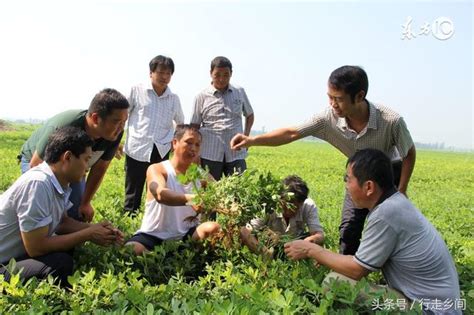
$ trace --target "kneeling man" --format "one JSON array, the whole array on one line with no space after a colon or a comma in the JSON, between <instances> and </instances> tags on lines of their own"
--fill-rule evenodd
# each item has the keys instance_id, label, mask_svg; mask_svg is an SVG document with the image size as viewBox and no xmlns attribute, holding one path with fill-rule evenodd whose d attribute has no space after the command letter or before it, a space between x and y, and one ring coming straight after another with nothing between
<instances>
[{"instance_id":1,"label":"kneeling man","mask_svg":"<svg viewBox=\"0 0 474 315\"><path fill-rule=\"evenodd\" d=\"M63 127L55 131L50 137L45 151L44 162L25 173L4 193L0 197L0 273L7 282L11 278L6 266L11 259L16 259L16 271L21 270L20 277L25 280L32 277L45 278L50 274L57 278L62 286L67 286L67 277L72 274L73 266L71 251L74 247L88 241L104 246L123 242L123 234L107 222L95 224L90 224L77 221L67 216L66 212L73 204L68 200L71 192L70 184L81 181L88 167L88 163L91 157L93 141L83 130L75 127Z\"/></svg>"},{"instance_id":2,"label":"kneeling man","mask_svg":"<svg viewBox=\"0 0 474 315\"><path fill-rule=\"evenodd\" d=\"M186 173L191 164L196 162L199 156L202 137L198 129L187 125L178 125L172 141L173 155L171 159L150 166L147 171L146 180L148 186L144 215L141 227L137 232L126 244L133 245L135 253L139 255L151 250L165 240L178 240L190 237L194 240L202 240L219 231L221 226L215 222L207 222L200 224L198 220L188 220L194 217L198 218L198 208L190 205L193 201L194 195L192 191L193 183L184 185L179 182L177 176Z\"/></svg>"}]
</instances>

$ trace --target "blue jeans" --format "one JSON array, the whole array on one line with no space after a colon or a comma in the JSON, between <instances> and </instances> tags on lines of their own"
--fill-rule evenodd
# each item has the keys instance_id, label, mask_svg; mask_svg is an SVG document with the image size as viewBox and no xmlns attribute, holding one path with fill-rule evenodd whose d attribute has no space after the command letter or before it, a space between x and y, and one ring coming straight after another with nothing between
<instances>
[{"instance_id":1,"label":"blue jeans","mask_svg":"<svg viewBox=\"0 0 474 315\"><path fill-rule=\"evenodd\" d=\"M68 210L68 216L77 220L84 221L79 213L79 208L81 201L83 195L85 190L85 177L79 182L75 183L71 183L70 186L72 190L69 199L74 205ZM22 156L20 162L20 166L22 174L26 173L30 168L30 162L26 158Z\"/></svg>"}]
</instances>

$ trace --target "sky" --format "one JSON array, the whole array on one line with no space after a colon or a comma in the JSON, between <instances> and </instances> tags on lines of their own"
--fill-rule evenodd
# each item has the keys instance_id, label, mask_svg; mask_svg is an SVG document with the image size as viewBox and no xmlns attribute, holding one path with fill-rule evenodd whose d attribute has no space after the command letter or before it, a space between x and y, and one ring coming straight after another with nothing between
<instances>
[{"instance_id":1,"label":"sky","mask_svg":"<svg viewBox=\"0 0 474 315\"><path fill-rule=\"evenodd\" d=\"M45 119L67 109L86 109L94 95L103 88L112 87L128 96L131 85L149 81L149 60L160 54L172 57L176 68L169 88L180 97L186 120L190 119L195 95L210 84L210 62L217 55L227 56L233 63L232 83L244 87L255 112L254 130L268 131L281 127L299 125L328 106L327 79L333 70L343 65L360 65L369 75L368 100L389 106L403 116L415 142L442 143L446 146L474 150L473 72L473 1L266 1L262 0L246 1L142 1L138 0L26 1L1 1L0 8L0 119Z\"/></svg>"}]
</instances>

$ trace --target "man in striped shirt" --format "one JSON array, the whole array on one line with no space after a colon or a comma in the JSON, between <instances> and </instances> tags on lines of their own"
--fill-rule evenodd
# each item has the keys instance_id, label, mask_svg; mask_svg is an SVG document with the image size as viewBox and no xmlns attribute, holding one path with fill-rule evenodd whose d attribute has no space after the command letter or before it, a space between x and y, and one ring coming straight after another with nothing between
<instances>
[{"instance_id":1,"label":"man in striped shirt","mask_svg":"<svg viewBox=\"0 0 474 315\"><path fill-rule=\"evenodd\" d=\"M168 159L174 131L173 123L181 125L184 121L184 116L178 96L170 91L168 85L174 72L174 63L171 58L159 55L149 61L150 83L132 87L129 99L130 104L127 134L124 150L126 154L125 167L125 210L132 212L136 211L140 206L148 166Z\"/></svg>"},{"instance_id":2,"label":"man in striped shirt","mask_svg":"<svg viewBox=\"0 0 474 315\"><path fill-rule=\"evenodd\" d=\"M301 126L278 129L269 133L253 137L240 134L235 136L231 141L231 147L235 150L256 145L279 146L309 136L314 136L326 141L335 147L348 157L352 156L356 152L366 148L379 149L392 158L396 184L400 192L406 194L408 183L414 168L416 157L416 150L410 134L402 117L391 109L384 106L373 104L366 99L368 88L368 78L366 73L362 68L355 66L343 66L333 71L328 81L328 93L330 107L321 113L317 114ZM354 206L351 197L346 191L340 228L340 253L353 256L359 247L361 235L368 209L360 209Z\"/></svg>"},{"instance_id":3,"label":"man in striped shirt","mask_svg":"<svg viewBox=\"0 0 474 315\"><path fill-rule=\"evenodd\" d=\"M246 150L234 151L230 150L230 141L233 136L243 132L245 136L249 136L254 120L253 110L244 89L229 83L232 75L232 65L229 59L220 56L213 59L210 72L212 80L211 85L196 96L194 103L194 108L191 123L194 127L199 128L203 138L201 152L201 163L203 167L208 167L212 176L218 181L222 175L230 175L237 171L240 173L246 169L245 159L247 155ZM242 127L242 114L245 118L245 128Z\"/></svg>"}]
</instances>

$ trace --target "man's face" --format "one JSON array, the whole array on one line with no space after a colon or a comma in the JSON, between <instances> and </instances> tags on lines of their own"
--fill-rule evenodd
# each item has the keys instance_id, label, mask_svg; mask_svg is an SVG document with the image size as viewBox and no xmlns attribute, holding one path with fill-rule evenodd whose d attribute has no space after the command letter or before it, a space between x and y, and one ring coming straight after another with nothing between
<instances>
[{"instance_id":1,"label":"man's face","mask_svg":"<svg viewBox=\"0 0 474 315\"><path fill-rule=\"evenodd\" d=\"M218 90L224 90L228 87L232 73L229 67L216 67L211 71L212 85Z\"/></svg>"},{"instance_id":2,"label":"man's face","mask_svg":"<svg viewBox=\"0 0 474 315\"><path fill-rule=\"evenodd\" d=\"M165 90L170 82L172 75L172 73L170 69L163 67L159 66L152 72L150 72L150 75L152 86L161 90Z\"/></svg>"},{"instance_id":3,"label":"man's face","mask_svg":"<svg viewBox=\"0 0 474 315\"><path fill-rule=\"evenodd\" d=\"M367 204L368 198L366 192L366 188L365 190L366 183L364 183L360 187L358 180L353 174L352 169L352 165L348 165L346 173L344 180L346 184L346 187L353 201L354 205L358 208L368 208Z\"/></svg>"},{"instance_id":4,"label":"man's face","mask_svg":"<svg viewBox=\"0 0 474 315\"><path fill-rule=\"evenodd\" d=\"M98 117L98 128L100 135L100 137L110 141L115 141L120 134L124 130L124 126L128 116L128 109L114 109L111 114L104 119Z\"/></svg>"},{"instance_id":5,"label":"man's face","mask_svg":"<svg viewBox=\"0 0 474 315\"><path fill-rule=\"evenodd\" d=\"M296 201L288 202L284 203L282 209L283 207L283 216L288 219L294 217L296 214L297 210L301 207L302 203L302 202L295 200Z\"/></svg>"},{"instance_id":6,"label":"man's face","mask_svg":"<svg viewBox=\"0 0 474 315\"><path fill-rule=\"evenodd\" d=\"M173 145L174 153L178 159L184 162L191 163L196 160L200 153L201 140L201 136L196 132L188 130L184 134L181 139L173 139Z\"/></svg>"},{"instance_id":7,"label":"man's face","mask_svg":"<svg viewBox=\"0 0 474 315\"><path fill-rule=\"evenodd\" d=\"M74 156L74 154L70 153L68 167L66 170L67 176L68 174L68 179L70 183L75 183L81 181L86 174L88 167L88 163L92 156L92 151L91 147L87 147L84 153L83 153L78 157Z\"/></svg>"},{"instance_id":8,"label":"man's face","mask_svg":"<svg viewBox=\"0 0 474 315\"><path fill-rule=\"evenodd\" d=\"M329 99L329 103L332 108L334 113L340 118L344 118L351 114L355 107L355 103L351 99L350 95L346 93L342 90L338 90L328 85L328 90L327 94Z\"/></svg>"}]
</instances>

